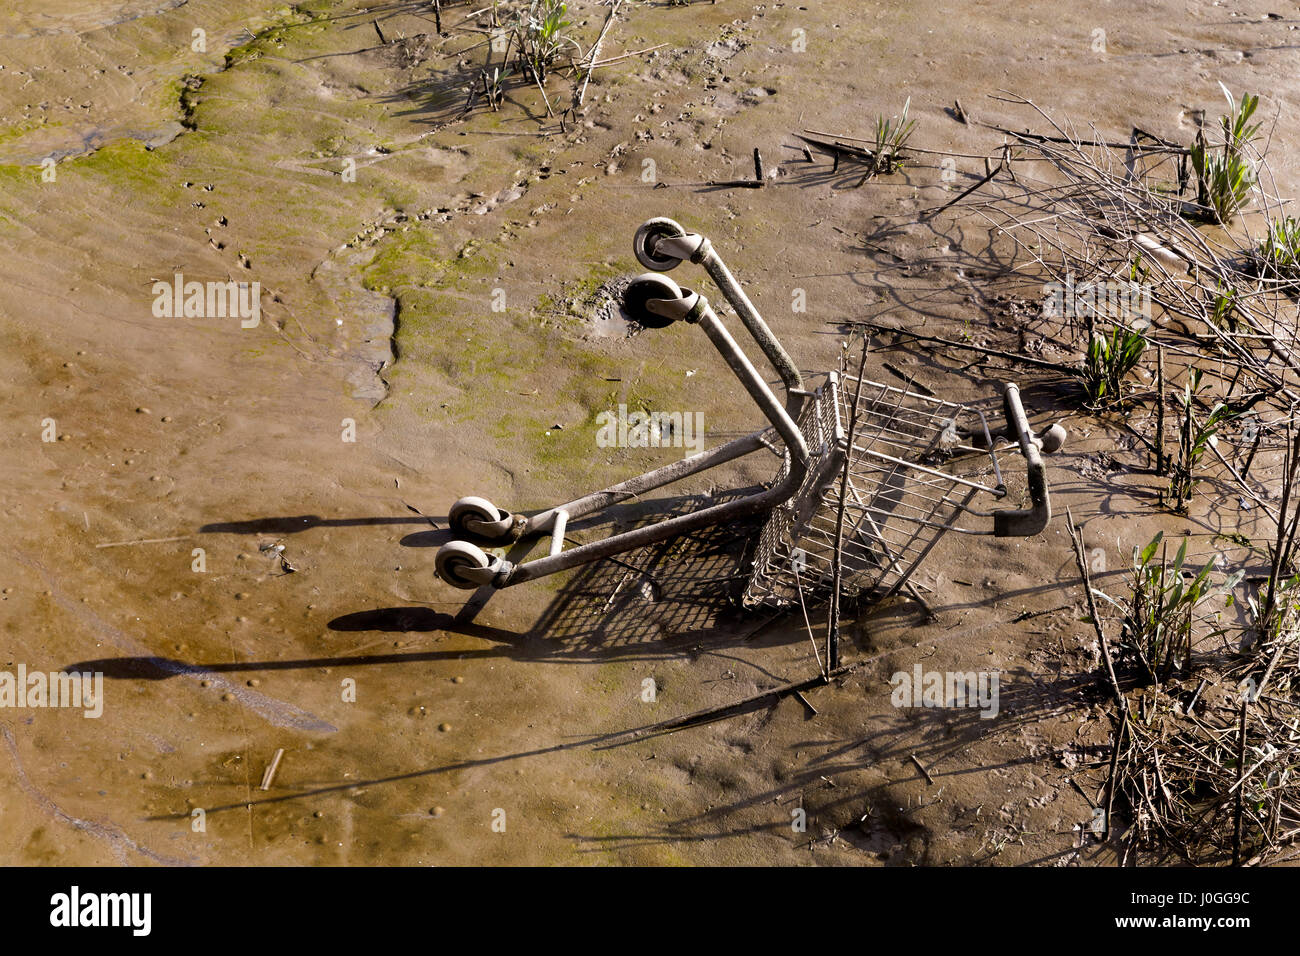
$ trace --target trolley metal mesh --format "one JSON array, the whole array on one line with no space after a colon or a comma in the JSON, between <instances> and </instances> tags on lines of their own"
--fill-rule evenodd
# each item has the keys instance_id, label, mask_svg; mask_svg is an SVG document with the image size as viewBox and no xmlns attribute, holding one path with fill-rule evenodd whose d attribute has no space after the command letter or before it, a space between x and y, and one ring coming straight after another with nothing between
<instances>
[{"instance_id":1,"label":"trolley metal mesh","mask_svg":"<svg viewBox=\"0 0 1300 956\"><path fill-rule=\"evenodd\" d=\"M838 555L842 596L866 595L879 601L900 589L946 530L983 535L990 532L957 528L955 522L963 511L986 516L970 506L981 492L998 499L1006 494L986 421L980 411L862 378L846 370L843 360L839 371L828 374L826 383L807 401L798 422L810 452L809 473L796 495L773 511L761 533L750 578L742 600L747 608L763 604L782 606L801 600L816 602L829 598ZM843 508L842 544L837 553L836 540L841 521L841 491L846 457L848 462ZM968 445L971 435L982 436L984 448Z\"/></svg>"}]
</instances>

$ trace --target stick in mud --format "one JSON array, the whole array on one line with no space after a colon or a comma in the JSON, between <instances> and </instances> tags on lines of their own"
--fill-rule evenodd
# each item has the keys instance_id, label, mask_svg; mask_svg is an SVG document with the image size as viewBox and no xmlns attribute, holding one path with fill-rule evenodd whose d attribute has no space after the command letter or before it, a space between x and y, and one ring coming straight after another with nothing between
<instances>
[{"instance_id":1,"label":"stick in mud","mask_svg":"<svg viewBox=\"0 0 1300 956\"><path fill-rule=\"evenodd\" d=\"M840 478L839 497L835 532L832 591L829 611L827 643L828 669L833 670L839 666L840 591L841 587L844 523L851 458L846 452ZM853 407L848 426L848 441L851 448L855 439L866 362L870 346L869 338L864 338Z\"/></svg>"},{"instance_id":2,"label":"stick in mud","mask_svg":"<svg viewBox=\"0 0 1300 956\"><path fill-rule=\"evenodd\" d=\"M831 155L833 159L832 173L837 172L841 157L847 157L868 164L874 164L875 156L872 151L837 142L833 143L827 143L815 140L796 134L797 138L827 154Z\"/></svg>"},{"instance_id":3,"label":"stick in mud","mask_svg":"<svg viewBox=\"0 0 1300 956\"><path fill-rule=\"evenodd\" d=\"M1255 436L1243 467L1239 473L1243 479L1247 476L1258 450L1263 433L1263 427L1256 426Z\"/></svg>"},{"instance_id":4,"label":"stick in mud","mask_svg":"<svg viewBox=\"0 0 1300 956\"><path fill-rule=\"evenodd\" d=\"M928 785L933 786L935 781L930 773L914 754L909 754L909 759L925 777Z\"/></svg>"},{"instance_id":5,"label":"stick in mud","mask_svg":"<svg viewBox=\"0 0 1300 956\"><path fill-rule=\"evenodd\" d=\"M667 43L661 43L652 46L629 52L603 60L594 63L593 66L600 67L610 65L634 57L654 52L668 45Z\"/></svg>"},{"instance_id":6,"label":"stick in mud","mask_svg":"<svg viewBox=\"0 0 1300 956\"><path fill-rule=\"evenodd\" d=\"M1244 788L1242 784L1244 778L1247 722L1249 699L1243 695L1240 712L1239 735L1237 754L1236 790L1234 812L1233 852L1232 861L1234 866L1240 866L1244 807Z\"/></svg>"},{"instance_id":7,"label":"stick in mud","mask_svg":"<svg viewBox=\"0 0 1300 956\"><path fill-rule=\"evenodd\" d=\"M795 691L793 695L805 708L809 712L810 716L818 716L818 711L817 710L800 691Z\"/></svg>"},{"instance_id":8,"label":"stick in mud","mask_svg":"<svg viewBox=\"0 0 1300 956\"><path fill-rule=\"evenodd\" d=\"M1089 140L1074 140L1064 136L1054 136L1014 130L990 124L980 124L998 132L1035 143L1046 143L1096 147L1124 150L1132 148L1132 143ZM1190 152L1184 147L1167 145L1161 143L1155 146L1143 148L1148 152L1184 154Z\"/></svg>"},{"instance_id":9,"label":"stick in mud","mask_svg":"<svg viewBox=\"0 0 1300 956\"><path fill-rule=\"evenodd\" d=\"M1110 648L1098 615L1085 556L1082 533L1075 523L1070 510L1067 506L1067 529L1070 535L1076 561L1082 580L1088 611L1100 644L1100 648L1107 674L1116 703L1121 713L1125 713L1129 707L1122 693L1114 669Z\"/></svg>"},{"instance_id":10,"label":"stick in mud","mask_svg":"<svg viewBox=\"0 0 1300 956\"><path fill-rule=\"evenodd\" d=\"M1009 170L1005 153L1004 158L983 177L973 185L956 197L924 215L925 220L931 219L950 207L968 196L995 178L1005 167Z\"/></svg>"},{"instance_id":11,"label":"stick in mud","mask_svg":"<svg viewBox=\"0 0 1300 956\"><path fill-rule=\"evenodd\" d=\"M98 549L131 546L146 544L167 543L185 540L192 536L187 535L164 538L146 539L139 539L126 541L102 543L95 545Z\"/></svg>"},{"instance_id":12,"label":"stick in mud","mask_svg":"<svg viewBox=\"0 0 1300 956\"><path fill-rule=\"evenodd\" d=\"M884 369L892 374L905 383L909 389L920 393L930 397L935 397L935 392L927 386L917 380L913 377L908 375L888 361L881 364Z\"/></svg>"},{"instance_id":13,"label":"stick in mud","mask_svg":"<svg viewBox=\"0 0 1300 956\"><path fill-rule=\"evenodd\" d=\"M583 105L586 89L592 74L596 66L600 48L617 12L622 0L615 0L610 9L603 24L600 32L591 49L589 60L581 88L576 93L572 106L575 111Z\"/></svg>"},{"instance_id":14,"label":"stick in mud","mask_svg":"<svg viewBox=\"0 0 1300 956\"><path fill-rule=\"evenodd\" d=\"M1164 412L1165 398L1165 373L1164 346L1157 346L1157 392L1156 401L1157 421L1155 446L1156 472L1158 476L1166 476L1168 463L1164 452L1165 442L1165 416Z\"/></svg>"},{"instance_id":15,"label":"stick in mud","mask_svg":"<svg viewBox=\"0 0 1300 956\"><path fill-rule=\"evenodd\" d=\"M276 752L271 762L268 766L265 772L260 786L260 790L265 791L269 790L280 762L285 752L283 748L279 748Z\"/></svg>"},{"instance_id":16,"label":"stick in mud","mask_svg":"<svg viewBox=\"0 0 1300 956\"><path fill-rule=\"evenodd\" d=\"M1110 761L1106 791L1106 806L1103 832L1102 836L1103 842L1109 839L1111 828L1111 820L1113 812L1113 806L1116 789L1118 764L1120 751L1123 745L1126 731L1128 727L1128 716L1126 711L1121 711L1119 716L1120 725L1117 731Z\"/></svg>"},{"instance_id":17,"label":"stick in mud","mask_svg":"<svg viewBox=\"0 0 1300 956\"><path fill-rule=\"evenodd\" d=\"M861 662L838 668L802 681L788 683L721 706L706 709L658 723L632 732L628 736L634 740L653 734L674 732L736 715L745 708L769 699L775 700L830 683L833 679L851 674L860 667Z\"/></svg>"},{"instance_id":18,"label":"stick in mud","mask_svg":"<svg viewBox=\"0 0 1300 956\"><path fill-rule=\"evenodd\" d=\"M910 336L914 339L966 350L1068 374L1073 374L1073 367L1065 364L948 339L936 336L927 335L887 323L864 319L854 319L827 323L854 327L866 327L902 335Z\"/></svg>"}]
</instances>

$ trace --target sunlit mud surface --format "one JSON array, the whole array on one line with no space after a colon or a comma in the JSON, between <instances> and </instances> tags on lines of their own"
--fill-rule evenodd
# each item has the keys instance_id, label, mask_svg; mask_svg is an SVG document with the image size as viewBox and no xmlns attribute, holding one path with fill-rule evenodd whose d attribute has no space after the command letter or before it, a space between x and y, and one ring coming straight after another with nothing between
<instances>
[{"instance_id":1,"label":"sunlit mud surface","mask_svg":"<svg viewBox=\"0 0 1300 956\"><path fill-rule=\"evenodd\" d=\"M534 85L510 84L501 110L463 108L486 52L469 6L447 5L439 38L426 3L96 2L14 0L0 14L0 413L5 431L0 670L102 670L104 710L0 709L0 860L10 863L210 864L739 863L1072 865L1115 862L1110 848L1082 838L1108 738L1096 658L1063 525L1030 539L945 537L915 577L937 619L901 597L845 622L845 679L796 697L673 734L635 731L817 673L802 615L744 615L730 605L755 525L736 524L491 595L454 590L433 575L451 501L480 494L513 511L541 509L673 460L682 450L599 448L594 416L617 406L703 411L709 447L760 426L762 418L695 326L629 333L602 287L638 271L630 238L644 218L671 215L710 237L803 370L833 369L848 318L881 316L938 334L1013 345L1036 310L1041 287L997 279L1006 244L978 217L923 218L952 194L936 156L856 189L861 172L799 148L803 129L862 136L909 97L918 146L986 156L1002 135L952 118L956 99L980 122L1023 128L1033 118L992 94L1009 89L1082 126L1123 135L1135 124L1178 142L1191 140L1190 110L1220 111L1219 83L1264 94L1280 194L1295 195L1297 16L1269 19L1267 4L1136 3L1089 11L1051 3L624 3L600 58L659 47L596 69L581 114L559 126ZM1118 557L1173 520L1156 509L1132 439L1063 405L1057 382L1024 382L1033 425L1066 418L1072 440L1048 467L1059 510L1087 516L1088 543ZM772 479L778 461L766 452L570 528L580 542ZM888 678L921 662L927 670L1000 671L1001 711L895 709ZM887 380L886 360L944 396L999 412L996 383L1021 374L994 362L967 368L916 348L873 353L868 373ZM158 314L156 284L258 282L259 319ZM573 32L587 50L608 8L572 2ZM763 190L690 185L749 177L756 145L771 177ZM557 113L572 99L570 79L554 76L546 92ZM962 189L984 173L980 159L956 163ZM1008 485L1023 498L1023 470L1010 455ZM697 267L674 275L713 296ZM267 790L262 776L278 749L286 751Z\"/></svg>"}]
</instances>

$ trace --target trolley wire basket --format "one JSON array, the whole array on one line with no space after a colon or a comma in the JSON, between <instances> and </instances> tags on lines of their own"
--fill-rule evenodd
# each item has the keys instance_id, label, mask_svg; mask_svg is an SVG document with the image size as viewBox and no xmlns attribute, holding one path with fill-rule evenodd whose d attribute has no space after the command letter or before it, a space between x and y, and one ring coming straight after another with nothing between
<instances>
[{"instance_id":1,"label":"trolley wire basket","mask_svg":"<svg viewBox=\"0 0 1300 956\"><path fill-rule=\"evenodd\" d=\"M899 591L946 531L993 535L994 528L974 529L956 525L963 515L993 518L993 512L974 507L981 496L999 500L1007 495L990 428L982 411L860 377L849 368L847 351L838 368L810 398L798 423L816 463L788 504L775 508L761 531L743 604L787 605L803 598L807 603L825 599L837 576L841 595L883 599Z\"/></svg>"}]
</instances>

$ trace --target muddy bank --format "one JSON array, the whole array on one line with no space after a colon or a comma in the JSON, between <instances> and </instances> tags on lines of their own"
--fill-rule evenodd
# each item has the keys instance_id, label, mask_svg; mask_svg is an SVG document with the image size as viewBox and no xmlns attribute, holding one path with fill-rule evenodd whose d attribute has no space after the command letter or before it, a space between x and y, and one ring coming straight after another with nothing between
<instances>
[{"instance_id":1,"label":"muddy bank","mask_svg":"<svg viewBox=\"0 0 1300 956\"><path fill-rule=\"evenodd\" d=\"M1040 863L1108 862L1107 851L1075 844L1091 809L1069 780L1107 741L1092 695L1093 636L1078 620L1073 562L1059 525L1027 541L944 540L918 577L938 620L899 600L854 623L847 651L863 668L814 696L815 718L794 699L705 728L613 744L605 737L751 694L815 669L802 619L738 620L717 582L742 572L736 527L639 557L656 588L617 587L626 570L610 563L472 600L432 576L451 501L475 493L516 511L544 507L667 462L681 450L598 448L595 415L619 406L703 411L710 446L756 426L757 413L692 326L624 335L601 292L636 271L631 233L648 216L671 215L710 235L797 361L809 373L834 367L843 336L834 323L863 314L993 343L1025 323L1009 302L1034 290L997 286L998 239L978 218L936 225L919 214L949 195L936 162L854 189L861 173L804 155L791 135L807 127L861 135L910 96L920 146L983 155L999 138L947 115L956 97L986 123L1024 122L989 93L1013 88L1109 131L1141 126L1183 140L1186 109L1218 110L1218 81L1271 93L1279 143L1292 141L1290 22L1156 4L1121 25L1040 2L1009 15L986 8L726 3L627 8L606 40L603 57L667 45L596 69L582 114L560 128L535 89L513 84L501 109L460 112L484 54L468 28L435 37L421 5L395 5L383 17L354 3L144 5L122 22L30 10L0 23L0 263L4 424L19 450L0 464L9 537L0 552L5 635L0 664L53 670L93 662L106 672L105 716L95 722L65 711L3 712L0 858L19 863ZM1164 518L1135 520L1149 491L1110 427L1071 420L1072 444L1049 465L1052 488L1088 523L1089 543L1122 554ZM920 662L932 670L1001 670L1004 698L999 717L893 708L888 679ZM175 278L260 284L260 319L155 316L152 285ZM968 368L913 350L878 355L954 400L988 401L1004 368ZM774 460L759 457L686 483L661 506L671 512L774 476ZM685 185L748 176L757 145L772 176L763 190ZM1046 386L1025 393L1036 427L1064 414L1059 395ZM602 24L603 7L572 4L584 48ZM423 34L430 47L417 63L393 43ZM277 749L286 751L270 791L257 786ZM1280 149L1281 192L1294 193L1294 166ZM651 510L644 501L614 514L626 523ZM585 541L611 529L596 523L573 529ZM965 182L983 171L974 159L956 166ZM207 31L207 53L191 50L194 28Z\"/></svg>"}]
</instances>

